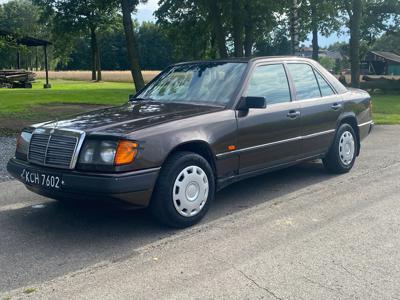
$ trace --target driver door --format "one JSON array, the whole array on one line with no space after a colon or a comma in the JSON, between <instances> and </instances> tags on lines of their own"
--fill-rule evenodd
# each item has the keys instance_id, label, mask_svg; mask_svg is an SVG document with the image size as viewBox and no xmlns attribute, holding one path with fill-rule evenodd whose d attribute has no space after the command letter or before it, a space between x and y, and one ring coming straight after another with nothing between
<instances>
[{"instance_id":1,"label":"driver door","mask_svg":"<svg viewBox=\"0 0 400 300\"><path fill-rule=\"evenodd\" d=\"M254 69L250 77L247 87L243 96L248 97L265 97L267 101L267 105L265 109L250 109L246 111L237 110L238 134L238 146L240 157L240 164L239 173L245 173L268 168L286 163L297 159L301 156L300 149L300 137L301 133L300 122L301 117L299 103L292 100L287 74L283 63L274 63L272 64L258 65Z\"/></svg>"}]
</instances>

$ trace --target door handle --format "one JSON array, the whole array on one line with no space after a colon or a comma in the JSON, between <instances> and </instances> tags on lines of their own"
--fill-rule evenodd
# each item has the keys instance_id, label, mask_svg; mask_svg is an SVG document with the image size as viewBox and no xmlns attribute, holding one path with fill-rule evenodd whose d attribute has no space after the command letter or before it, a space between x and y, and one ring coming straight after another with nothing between
<instances>
[{"instance_id":1,"label":"door handle","mask_svg":"<svg viewBox=\"0 0 400 300\"><path fill-rule=\"evenodd\" d=\"M287 115L288 118L293 119L297 119L301 115L300 111L296 111L292 110L293 111L289 111Z\"/></svg>"},{"instance_id":2,"label":"door handle","mask_svg":"<svg viewBox=\"0 0 400 300\"><path fill-rule=\"evenodd\" d=\"M334 110L338 110L342 108L342 104L338 103L335 103L330 107Z\"/></svg>"}]
</instances>

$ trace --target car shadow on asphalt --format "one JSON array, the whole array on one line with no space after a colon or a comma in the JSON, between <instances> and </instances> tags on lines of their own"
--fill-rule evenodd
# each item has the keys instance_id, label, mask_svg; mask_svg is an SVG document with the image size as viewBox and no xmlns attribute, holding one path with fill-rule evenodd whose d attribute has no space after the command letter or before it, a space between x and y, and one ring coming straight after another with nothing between
<instances>
[{"instance_id":1,"label":"car shadow on asphalt","mask_svg":"<svg viewBox=\"0 0 400 300\"><path fill-rule=\"evenodd\" d=\"M52 200L41 205L0 212L0 239L2 244L0 258L0 267L3 275L0 279L0 291L53 278L104 261L117 261L138 254L135 250L156 241L173 235L181 231L166 228L154 222L147 210L124 210L104 204L96 205L64 204ZM216 199L208 214L201 224L208 223L223 217L266 202L272 202L277 198L306 187L328 180L333 177L326 172L320 163L311 162L245 180L234 184L217 193ZM20 277L19 281L11 280L16 276Z\"/></svg>"}]
</instances>

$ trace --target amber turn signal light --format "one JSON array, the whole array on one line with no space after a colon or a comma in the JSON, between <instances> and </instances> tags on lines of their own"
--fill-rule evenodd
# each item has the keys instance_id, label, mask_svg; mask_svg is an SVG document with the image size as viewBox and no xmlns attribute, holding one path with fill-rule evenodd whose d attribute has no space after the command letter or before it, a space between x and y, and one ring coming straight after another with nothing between
<instances>
[{"instance_id":1,"label":"amber turn signal light","mask_svg":"<svg viewBox=\"0 0 400 300\"><path fill-rule=\"evenodd\" d=\"M138 144L134 142L123 140L118 144L114 160L114 164L117 165L121 165L128 164L134 161L135 157L136 157L137 153Z\"/></svg>"}]
</instances>

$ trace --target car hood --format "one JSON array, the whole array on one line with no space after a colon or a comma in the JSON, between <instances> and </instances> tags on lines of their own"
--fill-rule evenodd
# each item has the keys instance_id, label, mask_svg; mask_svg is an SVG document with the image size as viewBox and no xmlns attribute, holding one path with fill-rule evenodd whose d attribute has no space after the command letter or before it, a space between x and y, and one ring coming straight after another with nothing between
<instances>
[{"instance_id":1,"label":"car hood","mask_svg":"<svg viewBox=\"0 0 400 300\"><path fill-rule=\"evenodd\" d=\"M224 108L220 106L212 106L196 104L174 103L163 103L147 101L133 101L121 106L98 110L93 111L71 117L66 119L42 123L34 125L33 127L66 129L79 130L89 133L94 132L112 134L126 134L144 128L167 122L181 119L197 115L223 110Z\"/></svg>"}]
</instances>

